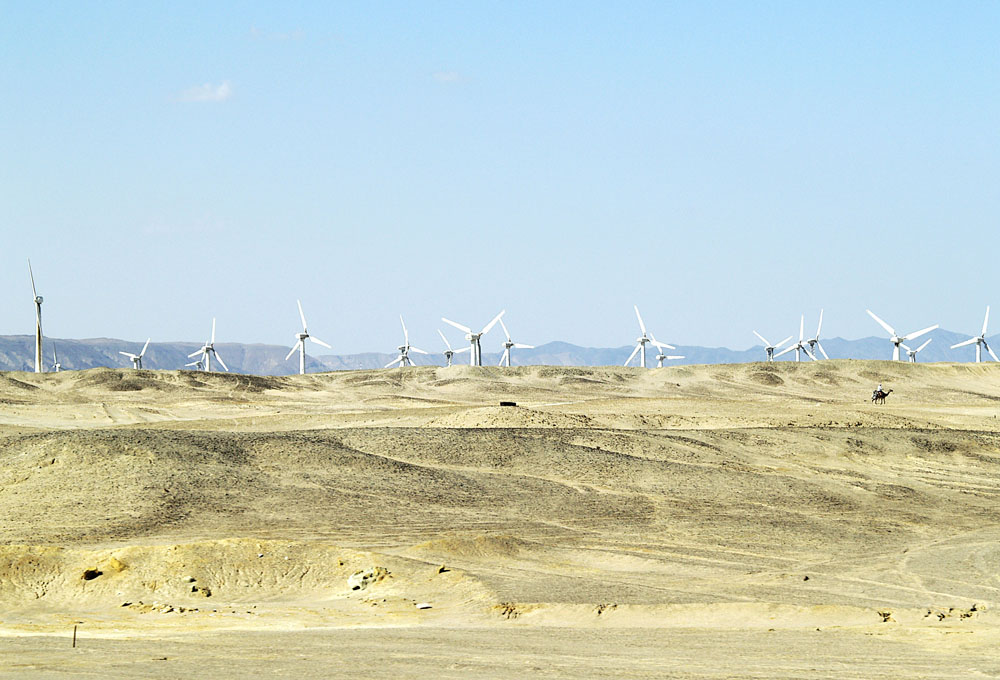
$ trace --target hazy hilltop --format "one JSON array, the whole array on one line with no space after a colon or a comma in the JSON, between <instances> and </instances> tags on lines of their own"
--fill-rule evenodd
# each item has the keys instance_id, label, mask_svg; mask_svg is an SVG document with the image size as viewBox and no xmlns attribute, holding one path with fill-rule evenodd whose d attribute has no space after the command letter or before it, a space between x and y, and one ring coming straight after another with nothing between
<instances>
[{"instance_id":1,"label":"hazy hilltop","mask_svg":"<svg viewBox=\"0 0 1000 680\"><path fill-rule=\"evenodd\" d=\"M620 366L632 351L634 344L613 348L588 348L556 340L529 350L513 350L514 365L589 366ZM118 351L138 353L145 340L134 342L108 338L78 340L54 339L60 363L64 369L83 369L99 367L129 367L132 363ZM298 372L298 355L285 359L290 347L262 344L217 343L216 348L231 371L257 375L290 375ZM677 349L669 352L686 358L667 362L682 365L739 363L761 361L765 355L760 345L744 351L725 348L676 345ZM933 341L918 354L918 362L972 362L975 357L974 346L951 350L950 346L970 336L939 329L919 338L910 345L915 349L929 337ZM341 355L337 354L307 355L307 371L378 369L394 360L399 355L393 351ZM886 338L870 337L857 340L847 340L840 338L820 339L830 358L873 359L890 359L892 352L892 345ZM149 345L143 367L170 370L181 369L194 360L187 356L202 346L200 342L153 342ZM0 336L0 370L32 370L34 363L34 336ZM489 351L499 336L484 338L483 365L497 365L501 353ZM415 364L444 366L445 360L442 353L436 352L428 355L410 354ZM45 338L46 369L51 371L53 339ZM647 366L656 366L656 350L647 346ZM454 364L468 363L468 352L455 357ZM794 352L783 356L779 361L794 360ZM455 348L465 347L464 341L452 342ZM780 341L782 337L771 337L772 342Z\"/></svg>"}]
</instances>

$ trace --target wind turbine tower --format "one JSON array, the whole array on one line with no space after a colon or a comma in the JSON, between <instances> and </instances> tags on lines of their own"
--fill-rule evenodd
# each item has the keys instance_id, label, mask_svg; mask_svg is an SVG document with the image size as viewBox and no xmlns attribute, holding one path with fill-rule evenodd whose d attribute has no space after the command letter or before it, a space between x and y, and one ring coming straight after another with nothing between
<instances>
[{"instance_id":1,"label":"wind turbine tower","mask_svg":"<svg viewBox=\"0 0 1000 680\"><path fill-rule=\"evenodd\" d=\"M800 330L799 339L797 343L788 347L777 354L775 358L779 357L792 351L796 352L795 362L800 362L801 353L805 353L812 360L817 361L815 356L808 347L808 343L804 338L804 315L800 317Z\"/></svg>"},{"instance_id":2,"label":"wind turbine tower","mask_svg":"<svg viewBox=\"0 0 1000 680\"><path fill-rule=\"evenodd\" d=\"M908 361L911 363L916 363L916 354L920 351L924 349L932 340L932 338L929 338L921 345L916 349L912 349L906 345L901 343L901 346L906 350L908 357Z\"/></svg>"},{"instance_id":3,"label":"wind turbine tower","mask_svg":"<svg viewBox=\"0 0 1000 680\"><path fill-rule=\"evenodd\" d=\"M287 361L298 349L299 353L300 374L305 374L305 362L306 358L305 341L308 339L313 342L329 349L332 349L330 345L319 339L309 334L305 317L302 309L301 302L297 300L298 309L303 326L302 332L295 334L296 342L284 359ZM214 338L214 329L213 331L213 340Z\"/></svg>"},{"instance_id":4,"label":"wind turbine tower","mask_svg":"<svg viewBox=\"0 0 1000 680\"><path fill-rule=\"evenodd\" d=\"M979 363L982 361L982 349L985 347L992 358L996 361L1000 361L997 356L988 345L986 340L986 336L989 314L989 306L987 306L982 330L980 336L977 336L951 346L951 349L953 349L975 343L976 345L976 362Z\"/></svg>"},{"instance_id":5,"label":"wind turbine tower","mask_svg":"<svg viewBox=\"0 0 1000 680\"><path fill-rule=\"evenodd\" d=\"M44 372L43 359L41 308L43 301L43 297L37 293L29 257L28 261L29 275L31 282L36 313L35 354L35 372L40 373Z\"/></svg>"},{"instance_id":6,"label":"wind turbine tower","mask_svg":"<svg viewBox=\"0 0 1000 680\"><path fill-rule=\"evenodd\" d=\"M890 340L893 344L893 353L892 360L896 361L900 361L900 346L904 341L913 339L938 328L938 324L926 328L903 336L898 335L894 329L870 310L865 310L869 315L890 334Z\"/></svg>"},{"instance_id":7,"label":"wind turbine tower","mask_svg":"<svg viewBox=\"0 0 1000 680\"><path fill-rule=\"evenodd\" d=\"M482 366L481 344L480 340L482 336L489 332L492 328L501 318L506 313L503 309L499 314L492 319L480 332L474 333L470 328L443 317L441 320L464 332L466 340L470 341L470 366Z\"/></svg>"},{"instance_id":8,"label":"wind turbine tower","mask_svg":"<svg viewBox=\"0 0 1000 680\"><path fill-rule=\"evenodd\" d=\"M447 348L443 353L446 359L446 366L448 367L452 366L452 360L454 355L467 351L471 351L471 347L466 347L458 350L454 350L447 339L438 328L438 332L445 344Z\"/></svg>"},{"instance_id":9,"label":"wind turbine tower","mask_svg":"<svg viewBox=\"0 0 1000 680\"><path fill-rule=\"evenodd\" d=\"M228 368L221 357L217 352L214 347L216 324L216 318L213 319L211 339L200 349L188 355L188 358L201 357L199 361L195 362L202 369L207 372L211 372L211 358L213 354L224 369L228 372Z\"/></svg>"},{"instance_id":10,"label":"wind turbine tower","mask_svg":"<svg viewBox=\"0 0 1000 680\"><path fill-rule=\"evenodd\" d=\"M506 365L506 367L511 367L511 351L513 348L524 349L533 349L534 346L513 342L508 330L501 319L500 324L505 334L506 338L504 345L504 351L500 358L498 366Z\"/></svg>"},{"instance_id":11,"label":"wind turbine tower","mask_svg":"<svg viewBox=\"0 0 1000 680\"><path fill-rule=\"evenodd\" d=\"M651 339L647 333L646 329L636 304L634 308L642 334L636 341L637 345L626 361L622 366L627 366L638 352L640 359L640 368L646 368L646 351L645 347L647 343L651 342Z\"/></svg>"},{"instance_id":12,"label":"wind turbine tower","mask_svg":"<svg viewBox=\"0 0 1000 680\"><path fill-rule=\"evenodd\" d=\"M142 369L142 359L151 339L148 338L139 354L133 354L128 352L120 351L120 354L127 357L132 361L133 367L136 371Z\"/></svg>"},{"instance_id":13,"label":"wind turbine tower","mask_svg":"<svg viewBox=\"0 0 1000 680\"><path fill-rule=\"evenodd\" d=\"M410 345L408 338L408 333L405 324L400 314L400 320L404 334L404 342L402 346L397 347L400 353L398 357L383 367L387 369L399 363L400 368L414 365L409 356L410 351L420 354L428 354L428 352Z\"/></svg>"},{"instance_id":14,"label":"wind turbine tower","mask_svg":"<svg viewBox=\"0 0 1000 680\"><path fill-rule=\"evenodd\" d=\"M756 331L754 329L753 333L764 343L764 347L766 354L767 362L774 362L774 351L793 338L793 336L789 336L777 344L772 345L769 341Z\"/></svg>"}]
</instances>

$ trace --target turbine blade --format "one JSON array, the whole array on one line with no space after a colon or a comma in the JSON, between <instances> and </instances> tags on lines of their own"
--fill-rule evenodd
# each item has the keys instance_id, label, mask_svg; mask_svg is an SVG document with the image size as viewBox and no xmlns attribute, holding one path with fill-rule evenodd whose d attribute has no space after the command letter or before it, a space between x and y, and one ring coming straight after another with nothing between
<instances>
[{"instance_id":1,"label":"turbine blade","mask_svg":"<svg viewBox=\"0 0 1000 680\"><path fill-rule=\"evenodd\" d=\"M797 345L792 345L778 353L774 355L775 358L779 357L796 349Z\"/></svg>"},{"instance_id":2,"label":"turbine blade","mask_svg":"<svg viewBox=\"0 0 1000 680\"><path fill-rule=\"evenodd\" d=\"M817 339L817 344L816 342L817 347L820 351L821 352L825 359L829 360L829 357L818 340Z\"/></svg>"},{"instance_id":3,"label":"turbine blade","mask_svg":"<svg viewBox=\"0 0 1000 680\"><path fill-rule=\"evenodd\" d=\"M1000 360L991 348L987 345L986 346L987 350L990 355L994 360L995 361L1000 362Z\"/></svg>"},{"instance_id":4,"label":"turbine blade","mask_svg":"<svg viewBox=\"0 0 1000 680\"><path fill-rule=\"evenodd\" d=\"M937 329L940 325L936 324L926 328L907 335L902 339L911 340L933 330Z\"/></svg>"},{"instance_id":5,"label":"turbine blade","mask_svg":"<svg viewBox=\"0 0 1000 680\"><path fill-rule=\"evenodd\" d=\"M981 334L983 337L986 335L989 316L990 307L988 305L987 307Z\"/></svg>"},{"instance_id":6,"label":"turbine blade","mask_svg":"<svg viewBox=\"0 0 1000 680\"><path fill-rule=\"evenodd\" d=\"M906 345L907 344L901 342L900 345L902 348L908 352L912 351L911 350L911 348Z\"/></svg>"},{"instance_id":7,"label":"turbine blade","mask_svg":"<svg viewBox=\"0 0 1000 680\"><path fill-rule=\"evenodd\" d=\"M818 326L817 329L816 338L818 339L820 335L822 325L823 317L823 309L821 309Z\"/></svg>"},{"instance_id":8,"label":"turbine blade","mask_svg":"<svg viewBox=\"0 0 1000 680\"><path fill-rule=\"evenodd\" d=\"M956 344L951 346L950 349L955 349L960 347L969 345L978 341L980 339L977 337L975 338L971 338L965 341Z\"/></svg>"},{"instance_id":9,"label":"turbine blade","mask_svg":"<svg viewBox=\"0 0 1000 680\"><path fill-rule=\"evenodd\" d=\"M756 331L754 329L753 333L764 343L765 347L769 347L770 343L761 335Z\"/></svg>"},{"instance_id":10,"label":"turbine blade","mask_svg":"<svg viewBox=\"0 0 1000 680\"><path fill-rule=\"evenodd\" d=\"M330 345L316 337L311 335L307 338L313 342L329 349L333 349Z\"/></svg>"},{"instance_id":11,"label":"turbine blade","mask_svg":"<svg viewBox=\"0 0 1000 680\"><path fill-rule=\"evenodd\" d=\"M33 299L38 297L33 276L33 274L30 262L30 258L28 258L27 263L28 261L29 275L31 282L33 294Z\"/></svg>"},{"instance_id":12,"label":"turbine blade","mask_svg":"<svg viewBox=\"0 0 1000 680\"><path fill-rule=\"evenodd\" d=\"M509 348L506 348L504 352L502 353L498 362L498 366L503 366L505 358L509 356Z\"/></svg>"},{"instance_id":13,"label":"turbine blade","mask_svg":"<svg viewBox=\"0 0 1000 680\"><path fill-rule=\"evenodd\" d=\"M300 300L297 299L297 303L298 309L303 326L303 331L307 333L307 325L306 321Z\"/></svg>"},{"instance_id":14,"label":"turbine blade","mask_svg":"<svg viewBox=\"0 0 1000 680\"><path fill-rule=\"evenodd\" d=\"M409 349L410 352L414 352L420 354L428 355L429 353L421 349L414 347L411 346Z\"/></svg>"},{"instance_id":15,"label":"turbine blade","mask_svg":"<svg viewBox=\"0 0 1000 680\"><path fill-rule=\"evenodd\" d=\"M807 348L809 347L803 347L803 350L808 357L814 361L818 361L818 360L814 354Z\"/></svg>"},{"instance_id":16,"label":"turbine blade","mask_svg":"<svg viewBox=\"0 0 1000 680\"><path fill-rule=\"evenodd\" d=\"M642 333L645 335L647 331L636 304L634 307Z\"/></svg>"},{"instance_id":17,"label":"turbine blade","mask_svg":"<svg viewBox=\"0 0 1000 680\"><path fill-rule=\"evenodd\" d=\"M402 362L403 358L404 357L400 356L383 367L385 369L391 368L394 365Z\"/></svg>"},{"instance_id":18,"label":"turbine blade","mask_svg":"<svg viewBox=\"0 0 1000 680\"><path fill-rule=\"evenodd\" d=\"M783 340L775 345L773 349L776 349L792 339L793 339L793 336L789 336Z\"/></svg>"},{"instance_id":19,"label":"turbine blade","mask_svg":"<svg viewBox=\"0 0 1000 680\"><path fill-rule=\"evenodd\" d=\"M686 357L683 355L669 355L665 357L667 358L665 359L674 360L683 359Z\"/></svg>"},{"instance_id":20,"label":"turbine blade","mask_svg":"<svg viewBox=\"0 0 1000 680\"><path fill-rule=\"evenodd\" d=\"M288 354L286 355L285 360L286 361L292 357L294 353L298 350L302 344L302 342L300 339L290 350Z\"/></svg>"},{"instance_id":21,"label":"turbine blade","mask_svg":"<svg viewBox=\"0 0 1000 680\"><path fill-rule=\"evenodd\" d=\"M800 343L804 338L804 316L803 314L800 318L800 332L799 337Z\"/></svg>"},{"instance_id":22,"label":"turbine blade","mask_svg":"<svg viewBox=\"0 0 1000 680\"><path fill-rule=\"evenodd\" d=\"M401 315L399 316L404 334L404 345L408 345L408 332L407 330L402 316Z\"/></svg>"},{"instance_id":23,"label":"turbine blade","mask_svg":"<svg viewBox=\"0 0 1000 680\"><path fill-rule=\"evenodd\" d=\"M467 351L471 351L471 346L466 346L462 348L457 350L453 350L453 354L458 354L463 353Z\"/></svg>"},{"instance_id":24,"label":"turbine blade","mask_svg":"<svg viewBox=\"0 0 1000 680\"><path fill-rule=\"evenodd\" d=\"M442 316L442 321L449 324L458 329L468 334L472 334L472 329L462 325L443 317Z\"/></svg>"},{"instance_id":25,"label":"turbine blade","mask_svg":"<svg viewBox=\"0 0 1000 680\"><path fill-rule=\"evenodd\" d=\"M514 348L523 349L534 349L535 347L530 345L518 343L514 343Z\"/></svg>"},{"instance_id":26,"label":"turbine blade","mask_svg":"<svg viewBox=\"0 0 1000 680\"><path fill-rule=\"evenodd\" d=\"M627 366L640 350L641 346L638 343L632 352L622 366Z\"/></svg>"},{"instance_id":27,"label":"turbine blade","mask_svg":"<svg viewBox=\"0 0 1000 680\"><path fill-rule=\"evenodd\" d=\"M213 316L212 329L211 340L210 344L214 344L215 339L216 335L216 320Z\"/></svg>"},{"instance_id":28,"label":"turbine blade","mask_svg":"<svg viewBox=\"0 0 1000 680\"><path fill-rule=\"evenodd\" d=\"M512 342L511 337L508 330L502 320L500 318L499 322L506 337L508 342Z\"/></svg>"},{"instance_id":29,"label":"turbine blade","mask_svg":"<svg viewBox=\"0 0 1000 680\"><path fill-rule=\"evenodd\" d=\"M204 353L204 349L200 349L188 355L188 358L193 358Z\"/></svg>"},{"instance_id":30,"label":"turbine blade","mask_svg":"<svg viewBox=\"0 0 1000 680\"><path fill-rule=\"evenodd\" d=\"M923 344L918 347L916 351L918 352L922 350L929 344L932 342L933 338L928 338Z\"/></svg>"},{"instance_id":31,"label":"turbine blade","mask_svg":"<svg viewBox=\"0 0 1000 680\"><path fill-rule=\"evenodd\" d=\"M138 356L140 357L140 358L144 356L145 352L147 349L151 338L148 338L141 351Z\"/></svg>"},{"instance_id":32,"label":"turbine blade","mask_svg":"<svg viewBox=\"0 0 1000 680\"><path fill-rule=\"evenodd\" d=\"M136 356L132 354L127 352L121 351L118 353L127 357L132 358Z\"/></svg>"},{"instance_id":33,"label":"turbine blade","mask_svg":"<svg viewBox=\"0 0 1000 680\"><path fill-rule=\"evenodd\" d=\"M871 311L866 309L866 312L881 326L887 331L890 335L895 336L896 334L893 328L891 327Z\"/></svg>"},{"instance_id":34,"label":"turbine blade","mask_svg":"<svg viewBox=\"0 0 1000 680\"><path fill-rule=\"evenodd\" d=\"M437 329L437 331L444 342L446 346L449 351L453 351L452 347L447 339L440 330L441 329Z\"/></svg>"},{"instance_id":35,"label":"turbine blade","mask_svg":"<svg viewBox=\"0 0 1000 680\"><path fill-rule=\"evenodd\" d=\"M229 372L229 370L227 366L220 355L219 356L218 352L213 349L213 353L214 353L216 358L226 371Z\"/></svg>"},{"instance_id":36,"label":"turbine blade","mask_svg":"<svg viewBox=\"0 0 1000 680\"><path fill-rule=\"evenodd\" d=\"M480 335L484 335L489 332L489 331L501 318L505 314L505 310L502 310L491 322L484 327L480 334Z\"/></svg>"}]
</instances>

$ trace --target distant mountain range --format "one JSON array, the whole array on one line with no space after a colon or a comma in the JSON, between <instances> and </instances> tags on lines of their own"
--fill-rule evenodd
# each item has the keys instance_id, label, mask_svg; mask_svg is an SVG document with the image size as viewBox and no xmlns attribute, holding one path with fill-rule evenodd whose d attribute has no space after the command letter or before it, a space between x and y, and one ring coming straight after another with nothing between
<instances>
[{"instance_id":1,"label":"distant mountain range","mask_svg":"<svg viewBox=\"0 0 1000 680\"><path fill-rule=\"evenodd\" d=\"M53 341L63 370L101 367L129 367L132 363L118 351L138 353L143 343L107 338L76 340L45 338L45 367L50 370L53 363ZM585 366L621 365L632 351L634 344L613 348L587 348L556 340L530 350L515 350L512 356L514 365L550 365ZM231 372L260 375L284 375L296 373L298 366L297 354L285 362L289 347L259 344L219 343L216 348ZM746 350L678 345L671 353L686 356L683 360L671 361L669 365L690 364L742 363L763 360L765 356L761 345ZM968 339L968 335L938 329L917 340L916 347L927 338L934 340L917 356L921 363L941 361L966 362L975 361L975 346L968 346L952 351L950 345ZM821 341L830 358L891 359L892 345L885 337L869 337L857 340L834 338ZM308 372L380 368L397 357L396 353L371 352L362 354L307 356ZM150 343L143 362L145 369L180 369L193 360L186 356L200 349L201 342ZM34 357L33 335L0 336L0 370L33 371ZM443 354L412 356L417 365L445 365ZM483 352L483 364L494 365L498 363L501 352ZM655 349L647 348L647 366L656 366ZM455 363L468 363L466 353L455 356ZM794 359L794 353L788 353L778 361ZM1000 342L995 336L987 340L991 346Z\"/></svg>"}]
</instances>

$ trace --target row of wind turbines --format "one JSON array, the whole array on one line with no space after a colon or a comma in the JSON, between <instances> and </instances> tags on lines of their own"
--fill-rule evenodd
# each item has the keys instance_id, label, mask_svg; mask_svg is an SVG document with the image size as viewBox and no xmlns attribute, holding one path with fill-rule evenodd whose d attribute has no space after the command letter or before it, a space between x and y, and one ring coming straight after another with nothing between
<instances>
[{"instance_id":1,"label":"row of wind turbines","mask_svg":"<svg viewBox=\"0 0 1000 680\"><path fill-rule=\"evenodd\" d=\"M507 310L502 310L477 333L467 326L443 317L442 321L463 332L470 346L455 350L441 330L437 331L447 349L443 352L447 366L451 366L455 355L470 352L470 366L482 366L481 340L498 322L503 330L506 338L498 365L511 367L512 349L534 349L532 345L514 342L502 318ZM830 359L820 341L824 312L821 309L816 334L813 338L804 338L804 314L800 318L799 338L797 342L776 353L778 349L793 339L792 334L776 344L771 343L754 329L753 334L764 343L767 362L794 351L796 363L804 355L817 362L816 350L826 359ZM665 361L683 359L683 355L668 355L665 351L677 349L672 345L660 342L647 329L636 304L634 308L641 333L632 352L623 365L628 366L637 355L640 367L646 368L646 344L657 348L657 367L662 368ZM909 362L915 362L917 354L930 344L930 338L914 350L904 343L912 340L938 328L938 324L902 335L870 310L865 311L889 334L893 347L892 359L899 362L902 349L906 351ZM285 357L286 362L298 351L300 375L306 373L306 340L332 350L332 346L309 333L301 301L296 300L303 331L295 333L295 343ZM213 358L228 372L227 366L215 347L216 321L213 317L210 339L188 357L196 360L184 365L211 372ZM35 352L35 373L44 372L43 357L42 313L43 297L38 294L29 258L28 266L36 315ZM410 345L408 330L401 314L400 319L403 332L403 344L397 347L399 355L383 368L414 366L410 353L427 355L431 353ZM976 363L981 362L984 348L996 362L1000 360L987 343L986 336L990 308L987 306L981 334L952 345L951 349L976 344ZM122 351L118 352L129 359L137 370L142 368L142 361L150 342L148 338L138 354ZM54 343L52 371L58 372L61 368Z\"/></svg>"},{"instance_id":2,"label":"row of wind turbines","mask_svg":"<svg viewBox=\"0 0 1000 680\"><path fill-rule=\"evenodd\" d=\"M816 335L808 340L804 336L804 315L800 317L800 325L798 342L775 354L775 350L793 339L791 335L776 344L771 343L754 329L753 334L763 342L767 361L773 361L780 356L795 351L795 362L800 361L802 354L817 362L816 350L818 349L825 359L830 359L820 343L820 336L823 319L823 310L821 310ZM940 327L936 324L904 335L899 335L896 330L870 310L865 311L890 335L889 339L893 346L892 361L901 361L901 349L907 353L908 361L915 364L917 354L929 345L932 339L928 339L915 349L904 344ZM989 346L986 338L990 309L987 305L981 334L952 345L950 349L976 344L976 363L982 363L982 350L986 349L995 362L1000 360Z\"/></svg>"}]
</instances>

